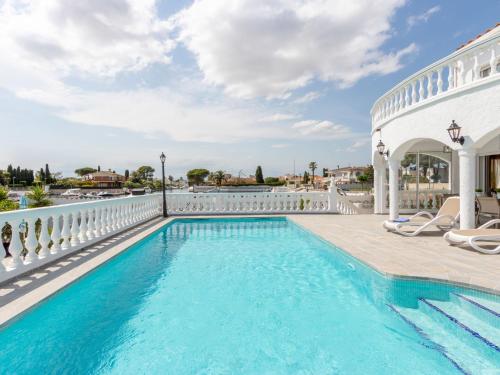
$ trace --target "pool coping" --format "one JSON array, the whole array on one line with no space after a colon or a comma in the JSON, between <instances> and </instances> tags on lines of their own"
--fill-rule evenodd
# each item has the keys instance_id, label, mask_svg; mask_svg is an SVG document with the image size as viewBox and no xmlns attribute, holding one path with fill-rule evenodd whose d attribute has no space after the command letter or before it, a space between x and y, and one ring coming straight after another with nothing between
<instances>
[{"instance_id":1,"label":"pool coping","mask_svg":"<svg viewBox=\"0 0 500 375\"><path fill-rule=\"evenodd\" d=\"M216 216L200 216L156 218L129 229L122 233L129 233L142 226L146 226L146 228L117 244L106 247L97 255L26 293L20 292L19 296L11 301L0 305L0 328L42 302L108 261L114 258L137 243L160 229L166 225L175 221L199 219L216 219ZM223 218L261 218L277 217L286 218L305 231L328 243L346 255L355 259L389 280L427 281L461 287L500 296L500 290L492 289L478 285L455 280L434 278L415 275L405 275L389 273L353 254L346 248L340 247L328 239L295 221L293 217L288 215L228 215ZM88 250L84 248L67 257L73 257ZM40 269L34 269L30 275L40 271ZM40 268L48 268L51 264L47 264ZM55 262L64 261L63 257ZM90 246L98 246L99 242Z\"/></svg>"}]
</instances>

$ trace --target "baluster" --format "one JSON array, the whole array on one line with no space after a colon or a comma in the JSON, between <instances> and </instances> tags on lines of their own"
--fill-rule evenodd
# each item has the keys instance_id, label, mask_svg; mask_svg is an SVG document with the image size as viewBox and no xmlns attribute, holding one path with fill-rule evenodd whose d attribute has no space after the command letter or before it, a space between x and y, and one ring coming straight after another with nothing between
<instances>
[{"instance_id":1,"label":"baluster","mask_svg":"<svg viewBox=\"0 0 500 375\"><path fill-rule=\"evenodd\" d=\"M87 218L88 216L87 240L90 241L94 239L95 237L95 224L94 220L95 216L94 213L94 209L90 209L89 211L88 209L88 213Z\"/></svg>"},{"instance_id":2,"label":"baluster","mask_svg":"<svg viewBox=\"0 0 500 375\"><path fill-rule=\"evenodd\" d=\"M442 77L443 67L439 67L437 71L437 93L435 94L439 94L442 93L443 83Z\"/></svg>"},{"instance_id":3,"label":"baluster","mask_svg":"<svg viewBox=\"0 0 500 375\"><path fill-rule=\"evenodd\" d=\"M94 238L97 238L101 237L102 233L102 224L101 220L102 216L102 210L100 207L96 207L95 214L95 219L94 223L95 225Z\"/></svg>"},{"instance_id":4,"label":"baluster","mask_svg":"<svg viewBox=\"0 0 500 375\"><path fill-rule=\"evenodd\" d=\"M71 215L72 215L72 219L71 232L70 230L71 235L71 239L70 243L72 247L77 246L78 246L80 242L78 237L80 232L79 228L78 217L78 212L73 211Z\"/></svg>"},{"instance_id":5,"label":"baluster","mask_svg":"<svg viewBox=\"0 0 500 375\"><path fill-rule=\"evenodd\" d=\"M401 102L400 99L401 99L399 95L399 92L397 92L394 94L395 102L395 113L397 113L399 111Z\"/></svg>"},{"instance_id":6,"label":"baluster","mask_svg":"<svg viewBox=\"0 0 500 375\"><path fill-rule=\"evenodd\" d=\"M107 233L112 233L113 231L113 212L112 214L113 209L111 205L108 205L106 212L106 227Z\"/></svg>"},{"instance_id":7,"label":"baluster","mask_svg":"<svg viewBox=\"0 0 500 375\"><path fill-rule=\"evenodd\" d=\"M427 98L429 98L433 96L433 74L432 70L429 74L428 72L427 78L428 82L427 83Z\"/></svg>"},{"instance_id":8,"label":"baluster","mask_svg":"<svg viewBox=\"0 0 500 375\"><path fill-rule=\"evenodd\" d=\"M108 226L107 217L108 219L107 210L110 208L108 207L102 207L101 212L101 236L105 236L108 232Z\"/></svg>"},{"instance_id":9,"label":"baluster","mask_svg":"<svg viewBox=\"0 0 500 375\"><path fill-rule=\"evenodd\" d=\"M25 246L27 250L27 253L25 257L25 263L31 263L35 262L39 259L36 251L38 245L38 241L36 237L36 218L27 218L26 221L27 227L28 233L27 231L27 236L25 239Z\"/></svg>"},{"instance_id":10,"label":"baluster","mask_svg":"<svg viewBox=\"0 0 500 375\"><path fill-rule=\"evenodd\" d=\"M453 89L455 86L455 80L454 75L455 73L454 68L455 64L453 62L448 65L448 90Z\"/></svg>"},{"instance_id":11,"label":"baluster","mask_svg":"<svg viewBox=\"0 0 500 375\"><path fill-rule=\"evenodd\" d=\"M69 240L71 235L70 230L69 213L64 213L63 216L63 226L61 235L63 239L63 241L61 245L61 250L66 250L70 248L70 242Z\"/></svg>"},{"instance_id":12,"label":"baluster","mask_svg":"<svg viewBox=\"0 0 500 375\"><path fill-rule=\"evenodd\" d=\"M110 213L111 211L111 228L112 232L113 232L117 231L118 227L117 226L117 206L113 205L111 208Z\"/></svg>"},{"instance_id":13,"label":"baluster","mask_svg":"<svg viewBox=\"0 0 500 375\"><path fill-rule=\"evenodd\" d=\"M498 72L496 66L496 60L495 47L496 46L492 45L490 61L489 60L490 66L490 76L497 74L498 74Z\"/></svg>"},{"instance_id":14,"label":"baluster","mask_svg":"<svg viewBox=\"0 0 500 375\"><path fill-rule=\"evenodd\" d=\"M406 86L404 90L405 90L405 108L409 106L410 104L410 92L409 94L410 89L410 85L409 85L407 86Z\"/></svg>"},{"instance_id":15,"label":"baluster","mask_svg":"<svg viewBox=\"0 0 500 375\"><path fill-rule=\"evenodd\" d=\"M88 240L87 233L88 228L86 219L86 210L82 209L80 212L80 218L79 235L78 233L80 243L84 243Z\"/></svg>"},{"instance_id":16,"label":"baluster","mask_svg":"<svg viewBox=\"0 0 500 375\"><path fill-rule=\"evenodd\" d=\"M50 237L51 239L52 244L50 248L50 254L58 254L61 249L61 238L60 219L60 215L53 215L52 218L52 232Z\"/></svg>"},{"instance_id":17,"label":"baluster","mask_svg":"<svg viewBox=\"0 0 500 375\"><path fill-rule=\"evenodd\" d=\"M412 88L411 101L411 103L412 105L416 103L417 101L417 96L416 85L417 81L416 80L411 83Z\"/></svg>"},{"instance_id":18,"label":"baluster","mask_svg":"<svg viewBox=\"0 0 500 375\"><path fill-rule=\"evenodd\" d=\"M422 102L420 101L424 100L424 76L421 76L419 79L419 100L417 101Z\"/></svg>"},{"instance_id":19,"label":"baluster","mask_svg":"<svg viewBox=\"0 0 500 375\"><path fill-rule=\"evenodd\" d=\"M9 251L11 255L11 263L10 265L12 269L16 269L23 265L21 258L21 253L23 250L23 245L20 236L20 232L21 220L14 220L10 222L12 234L10 243L9 247ZM24 228L24 225L21 226Z\"/></svg>"},{"instance_id":20,"label":"baluster","mask_svg":"<svg viewBox=\"0 0 500 375\"><path fill-rule=\"evenodd\" d=\"M40 251L39 249L38 257L41 259L45 258L50 255L49 250L49 246L50 240L48 228L48 222L49 218L47 217L41 217L40 220L40 233L39 238L38 240L41 246Z\"/></svg>"},{"instance_id":21,"label":"baluster","mask_svg":"<svg viewBox=\"0 0 500 375\"><path fill-rule=\"evenodd\" d=\"M458 69L458 74L457 87L465 84L465 65L463 61L459 59L458 63L459 71Z\"/></svg>"},{"instance_id":22,"label":"baluster","mask_svg":"<svg viewBox=\"0 0 500 375\"><path fill-rule=\"evenodd\" d=\"M478 59L478 57L476 53L473 57L474 63L473 62L472 75L472 81L478 80L480 77L480 69Z\"/></svg>"}]
</instances>

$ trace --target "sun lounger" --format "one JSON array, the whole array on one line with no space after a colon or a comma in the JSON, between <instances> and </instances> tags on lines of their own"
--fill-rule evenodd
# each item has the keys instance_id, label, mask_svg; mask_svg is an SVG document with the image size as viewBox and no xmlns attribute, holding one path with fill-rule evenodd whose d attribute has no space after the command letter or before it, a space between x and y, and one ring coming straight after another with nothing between
<instances>
[{"instance_id":1,"label":"sun lounger","mask_svg":"<svg viewBox=\"0 0 500 375\"><path fill-rule=\"evenodd\" d=\"M500 229L490 228L494 225L500 223L500 219L493 219L476 229L470 229L462 230L454 229L448 232L444 236L445 240L452 245L468 245L477 251L487 254L500 254ZM498 242L498 245L492 249L483 246L488 242Z\"/></svg>"},{"instance_id":2,"label":"sun lounger","mask_svg":"<svg viewBox=\"0 0 500 375\"><path fill-rule=\"evenodd\" d=\"M443 204L435 217L430 213L426 211L422 211L410 217L407 221L399 219L392 221L387 219L382 225L389 231L393 231L405 236L415 236L427 229L431 227L436 227L442 230L449 230L455 226L459 217L460 202L458 197L449 197Z\"/></svg>"}]
</instances>

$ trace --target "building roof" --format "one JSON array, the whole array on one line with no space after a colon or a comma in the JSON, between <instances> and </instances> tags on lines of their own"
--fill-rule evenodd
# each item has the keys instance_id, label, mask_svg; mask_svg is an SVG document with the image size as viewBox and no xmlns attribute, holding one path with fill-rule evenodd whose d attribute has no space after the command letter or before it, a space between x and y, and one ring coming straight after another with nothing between
<instances>
[{"instance_id":1,"label":"building roof","mask_svg":"<svg viewBox=\"0 0 500 375\"><path fill-rule=\"evenodd\" d=\"M485 39L486 37L491 35L493 34L500 33L500 22L493 26L493 27L486 30L480 34L479 34L474 38L459 46L457 49L458 50L473 43L475 43Z\"/></svg>"}]
</instances>

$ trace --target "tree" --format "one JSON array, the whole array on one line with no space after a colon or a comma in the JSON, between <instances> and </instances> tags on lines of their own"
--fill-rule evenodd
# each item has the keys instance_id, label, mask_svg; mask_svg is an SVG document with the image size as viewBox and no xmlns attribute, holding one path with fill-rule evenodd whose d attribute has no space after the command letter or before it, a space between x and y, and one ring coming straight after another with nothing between
<instances>
[{"instance_id":1,"label":"tree","mask_svg":"<svg viewBox=\"0 0 500 375\"><path fill-rule=\"evenodd\" d=\"M216 186L221 186L223 181L225 181L225 172L221 170L218 170L212 174L212 180L215 182Z\"/></svg>"},{"instance_id":2,"label":"tree","mask_svg":"<svg viewBox=\"0 0 500 375\"><path fill-rule=\"evenodd\" d=\"M363 174L364 175L361 175L357 177L358 181L362 184L362 191L364 188L364 182L365 184L368 180L368 176Z\"/></svg>"},{"instance_id":3,"label":"tree","mask_svg":"<svg viewBox=\"0 0 500 375\"><path fill-rule=\"evenodd\" d=\"M264 183L264 180L261 166L259 165L256 170L255 174L256 182L259 183Z\"/></svg>"},{"instance_id":4,"label":"tree","mask_svg":"<svg viewBox=\"0 0 500 375\"><path fill-rule=\"evenodd\" d=\"M211 173L206 169L199 168L197 169L193 169L188 171L187 174L188 181L190 185L198 185L204 182L205 178Z\"/></svg>"},{"instance_id":5,"label":"tree","mask_svg":"<svg viewBox=\"0 0 500 375\"><path fill-rule=\"evenodd\" d=\"M363 171L363 175L367 176L367 182L371 184L373 184L374 180L374 170L373 165L368 165Z\"/></svg>"},{"instance_id":6,"label":"tree","mask_svg":"<svg viewBox=\"0 0 500 375\"><path fill-rule=\"evenodd\" d=\"M52 177L50 172L48 163L46 163L45 166L45 182L48 184L52 182Z\"/></svg>"},{"instance_id":7,"label":"tree","mask_svg":"<svg viewBox=\"0 0 500 375\"><path fill-rule=\"evenodd\" d=\"M101 170L101 169L100 165L98 165L97 170L99 173Z\"/></svg>"},{"instance_id":8,"label":"tree","mask_svg":"<svg viewBox=\"0 0 500 375\"><path fill-rule=\"evenodd\" d=\"M128 180L130 176L130 173L128 169L126 169L124 173L125 180Z\"/></svg>"},{"instance_id":9,"label":"tree","mask_svg":"<svg viewBox=\"0 0 500 375\"><path fill-rule=\"evenodd\" d=\"M155 170L153 167L149 166L142 166L132 173L132 178L133 182L142 182L150 180L152 181Z\"/></svg>"},{"instance_id":10,"label":"tree","mask_svg":"<svg viewBox=\"0 0 500 375\"><path fill-rule=\"evenodd\" d=\"M303 184L308 184L309 180L309 175L307 171L304 171L303 178Z\"/></svg>"},{"instance_id":11,"label":"tree","mask_svg":"<svg viewBox=\"0 0 500 375\"><path fill-rule=\"evenodd\" d=\"M42 183L46 180L46 177L45 172L43 168L40 168L39 175L39 182Z\"/></svg>"},{"instance_id":12,"label":"tree","mask_svg":"<svg viewBox=\"0 0 500 375\"><path fill-rule=\"evenodd\" d=\"M266 185L283 185L284 183L284 181L280 181L279 178L275 177L266 177L264 181Z\"/></svg>"},{"instance_id":13,"label":"tree","mask_svg":"<svg viewBox=\"0 0 500 375\"><path fill-rule=\"evenodd\" d=\"M30 191L30 192L26 194L26 196L31 202L29 206L31 207L29 208L51 206L52 202L49 198L48 200L48 195L41 186L33 186Z\"/></svg>"},{"instance_id":14,"label":"tree","mask_svg":"<svg viewBox=\"0 0 500 375\"><path fill-rule=\"evenodd\" d=\"M76 172L74 173L81 177L88 174L93 173L97 171L99 171L94 168L90 167L84 167L77 169L73 172Z\"/></svg>"},{"instance_id":15,"label":"tree","mask_svg":"<svg viewBox=\"0 0 500 375\"><path fill-rule=\"evenodd\" d=\"M324 178L328 177L328 168L323 168L322 171L322 175Z\"/></svg>"},{"instance_id":16,"label":"tree","mask_svg":"<svg viewBox=\"0 0 500 375\"><path fill-rule=\"evenodd\" d=\"M314 187L315 179L315 171L317 168L317 163L315 162L310 162L309 164L309 168L312 172L312 184Z\"/></svg>"}]
</instances>

